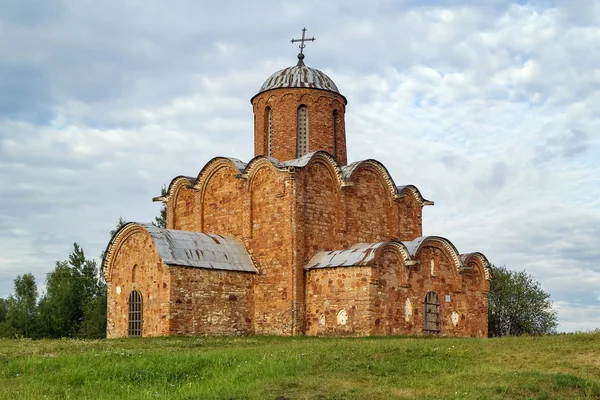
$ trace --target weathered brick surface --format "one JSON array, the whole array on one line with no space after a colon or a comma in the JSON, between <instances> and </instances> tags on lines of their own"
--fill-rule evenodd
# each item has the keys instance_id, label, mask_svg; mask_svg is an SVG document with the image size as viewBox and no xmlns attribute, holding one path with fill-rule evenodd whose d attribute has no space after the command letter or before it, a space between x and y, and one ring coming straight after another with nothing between
<instances>
[{"instance_id":1,"label":"weathered brick surface","mask_svg":"<svg viewBox=\"0 0 600 400\"><path fill-rule=\"evenodd\" d=\"M489 282L484 276L484 265L476 256L468 260L466 270L458 272L454 253L434 241L422 246L415 256L418 264L409 266L398 251L383 251L371 265L305 271L304 266L317 251L346 249L358 243L372 243L392 240L410 241L422 235L422 204L410 190L398 197L385 168L375 161L368 161L355 166L347 182L340 177L339 165L346 165L346 152L343 97L327 91L304 88L272 89L253 98L255 121L255 155L267 155L266 110L272 109L272 157L283 161L296 158L297 109L301 104L308 107L309 152L320 150L333 154L338 166L327 156L318 152L304 168L279 169L266 158L257 158L242 172L227 158L215 158L204 167L197 180L180 177L174 180L167 202L167 228L230 235L243 242L256 264L258 274L229 272L163 265L147 233L139 232L121 240L109 269L113 272L109 282L108 337L127 336L127 295L134 289L141 290L144 300L144 335L239 334L250 333L284 335L364 335L423 334L423 300L428 291L435 291L441 300L441 335L482 336L487 335L487 297ZM133 280L132 268L136 263L139 267Z\"/></svg>"},{"instance_id":2,"label":"weathered brick surface","mask_svg":"<svg viewBox=\"0 0 600 400\"><path fill-rule=\"evenodd\" d=\"M267 109L272 109L272 152L271 156L281 161L297 158L296 150L297 126L297 110L302 104L308 108L308 130L309 152L323 150L331 153L342 166L347 164L345 129L345 102L342 96L328 91L305 88L281 88L267 91L253 98L255 145L255 156L262 155L267 155ZM335 124L335 139L334 141L333 130ZM334 124L334 110L336 112Z\"/></svg>"},{"instance_id":3,"label":"weathered brick surface","mask_svg":"<svg viewBox=\"0 0 600 400\"><path fill-rule=\"evenodd\" d=\"M372 284L372 267L347 267L345 268L326 268L307 271L306 282L306 335L369 335L373 316L372 302L370 288ZM339 323L338 318L339 312L346 312L347 320L345 324Z\"/></svg>"},{"instance_id":4,"label":"weathered brick surface","mask_svg":"<svg viewBox=\"0 0 600 400\"><path fill-rule=\"evenodd\" d=\"M377 335L422 334L424 325L424 298L429 291L437 292L440 300L440 336L462 336L487 337L487 294L489 290L481 270L476 268L458 273L449 253L446 249L435 244L427 244L415 256L418 262L415 266L406 266L397 252L385 249L372 266L354 267L322 268L308 271L306 281L306 335ZM463 288L463 274L481 282L481 286ZM348 322L343 326L335 317L343 310L348 313Z\"/></svg>"},{"instance_id":5,"label":"weathered brick surface","mask_svg":"<svg viewBox=\"0 0 600 400\"><path fill-rule=\"evenodd\" d=\"M203 269L191 267L174 267L169 268L172 284L170 288L169 313L169 335L196 335L203 334L226 335L237 335L253 333L253 317L252 284L253 274L225 271Z\"/></svg>"},{"instance_id":6,"label":"weathered brick surface","mask_svg":"<svg viewBox=\"0 0 600 400\"><path fill-rule=\"evenodd\" d=\"M192 231L197 226L198 208L196 201L197 197L194 191L190 188L182 187L176 194L173 200L174 205L172 207L173 210L172 215L173 226L168 228L174 229Z\"/></svg>"},{"instance_id":7,"label":"weathered brick surface","mask_svg":"<svg viewBox=\"0 0 600 400\"><path fill-rule=\"evenodd\" d=\"M271 167L265 165L258 170L249 182L251 195L251 216L252 228L251 239L247 241L247 246L257 264L260 273L256 278L254 287L255 309L255 331L260 334L292 335L292 327L293 316L292 307L293 295L292 291L294 275L292 273L292 233L290 228L291 220L291 181L286 179L288 174L278 172Z\"/></svg>"},{"instance_id":8,"label":"weathered brick surface","mask_svg":"<svg viewBox=\"0 0 600 400\"><path fill-rule=\"evenodd\" d=\"M246 211L248 207L248 193L245 181L235 177L240 171L229 163L223 163L221 167L214 171L206 171L211 174L206 184L198 194L199 202L202 208L196 217L203 220L197 228L204 232L217 232L221 234L229 234L241 238L244 231L244 221L247 216Z\"/></svg>"},{"instance_id":9,"label":"weathered brick surface","mask_svg":"<svg viewBox=\"0 0 600 400\"><path fill-rule=\"evenodd\" d=\"M139 290L142 296L143 314L143 336L163 336L169 334L169 303L170 277L166 267L162 262L156 250L149 234L144 230L140 229L123 238L117 251L110 269L110 274L106 276L108 297L107 302L107 337L128 337L128 297L133 290Z\"/></svg>"}]
</instances>

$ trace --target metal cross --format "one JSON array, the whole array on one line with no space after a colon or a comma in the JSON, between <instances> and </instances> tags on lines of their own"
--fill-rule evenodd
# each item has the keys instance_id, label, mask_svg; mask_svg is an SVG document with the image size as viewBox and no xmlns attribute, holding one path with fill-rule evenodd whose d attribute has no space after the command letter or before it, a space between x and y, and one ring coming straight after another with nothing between
<instances>
[{"instance_id":1,"label":"metal cross","mask_svg":"<svg viewBox=\"0 0 600 400\"><path fill-rule=\"evenodd\" d=\"M302 38L300 39L292 39L291 42L293 43L298 42L302 43L299 46L300 50L300 54L303 54L303 50L305 47L304 41L315 41L315 39L314 37L306 39L305 40L305 36L306 28L303 28L302 31Z\"/></svg>"}]
</instances>

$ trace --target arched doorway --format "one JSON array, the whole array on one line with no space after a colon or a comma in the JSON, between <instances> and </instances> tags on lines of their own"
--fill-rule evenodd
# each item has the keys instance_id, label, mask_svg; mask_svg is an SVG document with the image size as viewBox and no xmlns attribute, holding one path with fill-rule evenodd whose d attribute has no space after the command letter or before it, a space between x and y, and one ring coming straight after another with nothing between
<instances>
[{"instance_id":1,"label":"arched doorway","mask_svg":"<svg viewBox=\"0 0 600 400\"><path fill-rule=\"evenodd\" d=\"M440 333L440 304L438 295L434 291L430 291L425 295L424 306L424 328L423 330L425 334L431 334L435 335Z\"/></svg>"},{"instance_id":2,"label":"arched doorway","mask_svg":"<svg viewBox=\"0 0 600 400\"><path fill-rule=\"evenodd\" d=\"M141 293L137 290L133 290L129 295L128 330L128 337L142 337L142 297Z\"/></svg>"}]
</instances>

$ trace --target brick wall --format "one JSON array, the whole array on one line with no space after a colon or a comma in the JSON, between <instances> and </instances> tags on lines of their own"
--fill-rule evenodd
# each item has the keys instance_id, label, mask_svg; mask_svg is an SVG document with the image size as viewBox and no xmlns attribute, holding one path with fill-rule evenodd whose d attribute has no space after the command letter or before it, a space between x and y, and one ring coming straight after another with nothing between
<instances>
[{"instance_id":1,"label":"brick wall","mask_svg":"<svg viewBox=\"0 0 600 400\"><path fill-rule=\"evenodd\" d=\"M253 333L253 313L252 288L253 274L227 271L212 270L190 267L173 267L169 269L171 282L169 308L169 335L195 335L202 334L225 335L236 335Z\"/></svg>"},{"instance_id":2,"label":"brick wall","mask_svg":"<svg viewBox=\"0 0 600 400\"><path fill-rule=\"evenodd\" d=\"M151 237L143 228L132 232L126 237L122 238L119 247L116 251L109 269L110 273L106 276L107 284L107 337L128 337L128 297L132 290L137 290L142 294L143 315L142 336L163 336L169 333L168 324L170 277L155 248Z\"/></svg>"},{"instance_id":3,"label":"brick wall","mask_svg":"<svg viewBox=\"0 0 600 400\"><path fill-rule=\"evenodd\" d=\"M473 268L459 273L447 249L434 243L430 243L420 249L415 256L418 263L413 266L406 266L397 252L384 249L371 266L326 268L306 271L306 335L378 335L423 334L424 320L424 296L430 291L437 293L440 301L440 335L445 336L487 337L487 293L489 289L481 268ZM347 324L340 324L336 317L342 309L348 314ZM481 286L463 286L465 276L479 282Z\"/></svg>"},{"instance_id":4,"label":"brick wall","mask_svg":"<svg viewBox=\"0 0 600 400\"><path fill-rule=\"evenodd\" d=\"M292 190L293 182L287 179L287 174L279 172L266 165L256 171L249 181L251 197L251 220L252 226L251 237L246 244L256 263L260 273L256 277L254 289L255 311L255 331L259 334L291 335L293 328L293 315L292 309L293 295L292 290L294 283L292 252L293 246L291 227L291 214Z\"/></svg>"},{"instance_id":5,"label":"brick wall","mask_svg":"<svg viewBox=\"0 0 600 400\"><path fill-rule=\"evenodd\" d=\"M372 283L372 267L345 267L343 268L324 268L306 271L306 319L305 334L310 335L366 335L370 334L373 317L373 311L370 290ZM347 318L342 318L341 313L345 313Z\"/></svg>"},{"instance_id":6,"label":"brick wall","mask_svg":"<svg viewBox=\"0 0 600 400\"><path fill-rule=\"evenodd\" d=\"M305 105L308 110L308 128L309 152L323 150L331 153L342 166L347 164L344 112L345 114L345 101L341 95L331 92L306 88L282 88L267 91L256 96L253 100L255 143L255 156L262 155L267 155L267 119L266 114L269 107L272 111L272 146L273 152L271 156L281 161L297 158L296 150L297 126L297 110L300 105ZM336 129L335 136L335 146L333 129L334 125ZM334 124L334 111L337 111L335 120Z\"/></svg>"}]
</instances>

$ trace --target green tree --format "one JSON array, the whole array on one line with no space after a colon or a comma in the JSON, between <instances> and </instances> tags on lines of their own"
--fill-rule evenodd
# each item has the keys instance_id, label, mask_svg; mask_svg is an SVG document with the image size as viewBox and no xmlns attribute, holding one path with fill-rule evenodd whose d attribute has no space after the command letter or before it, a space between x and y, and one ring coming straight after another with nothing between
<instances>
[{"instance_id":1,"label":"green tree","mask_svg":"<svg viewBox=\"0 0 600 400\"><path fill-rule=\"evenodd\" d=\"M14 337L15 333L16 333L8 321L9 303L9 299L0 298L0 337Z\"/></svg>"},{"instance_id":2,"label":"green tree","mask_svg":"<svg viewBox=\"0 0 600 400\"><path fill-rule=\"evenodd\" d=\"M14 282L14 295L9 296L7 303L7 310L6 317L7 331L15 335L25 337L34 337L37 335L38 319L38 309L37 305L38 291L34 277L30 272L22 275L18 275Z\"/></svg>"},{"instance_id":3,"label":"green tree","mask_svg":"<svg viewBox=\"0 0 600 400\"><path fill-rule=\"evenodd\" d=\"M46 294L40 302L40 314L44 336L55 337L74 337L78 336L97 337L93 332L104 331L106 310L97 306L106 301L106 286L97 267L96 261L87 259L83 249L75 242L72 250L67 261L57 262L55 268L47 275L46 284Z\"/></svg>"},{"instance_id":4,"label":"green tree","mask_svg":"<svg viewBox=\"0 0 600 400\"><path fill-rule=\"evenodd\" d=\"M155 221L153 222L153 226L154 225L161 228L166 228L166 204L162 203L159 214L159 216L155 217ZM168 191L166 185L161 186L161 196L165 197L168 193Z\"/></svg>"},{"instance_id":5,"label":"green tree","mask_svg":"<svg viewBox=\"0 0 600 400\"><path fill-rule=\"evenodd\" d=\"M518 272L509 270L504 266L500 267L492 266L493 278L490 286L488 316L488 328L490 337L500 336L539 335L554 333L557 326L557 315L550 300L550 294L544 291L539 283L530 275L523 271Z\"/></svg>"}]
</instances>

